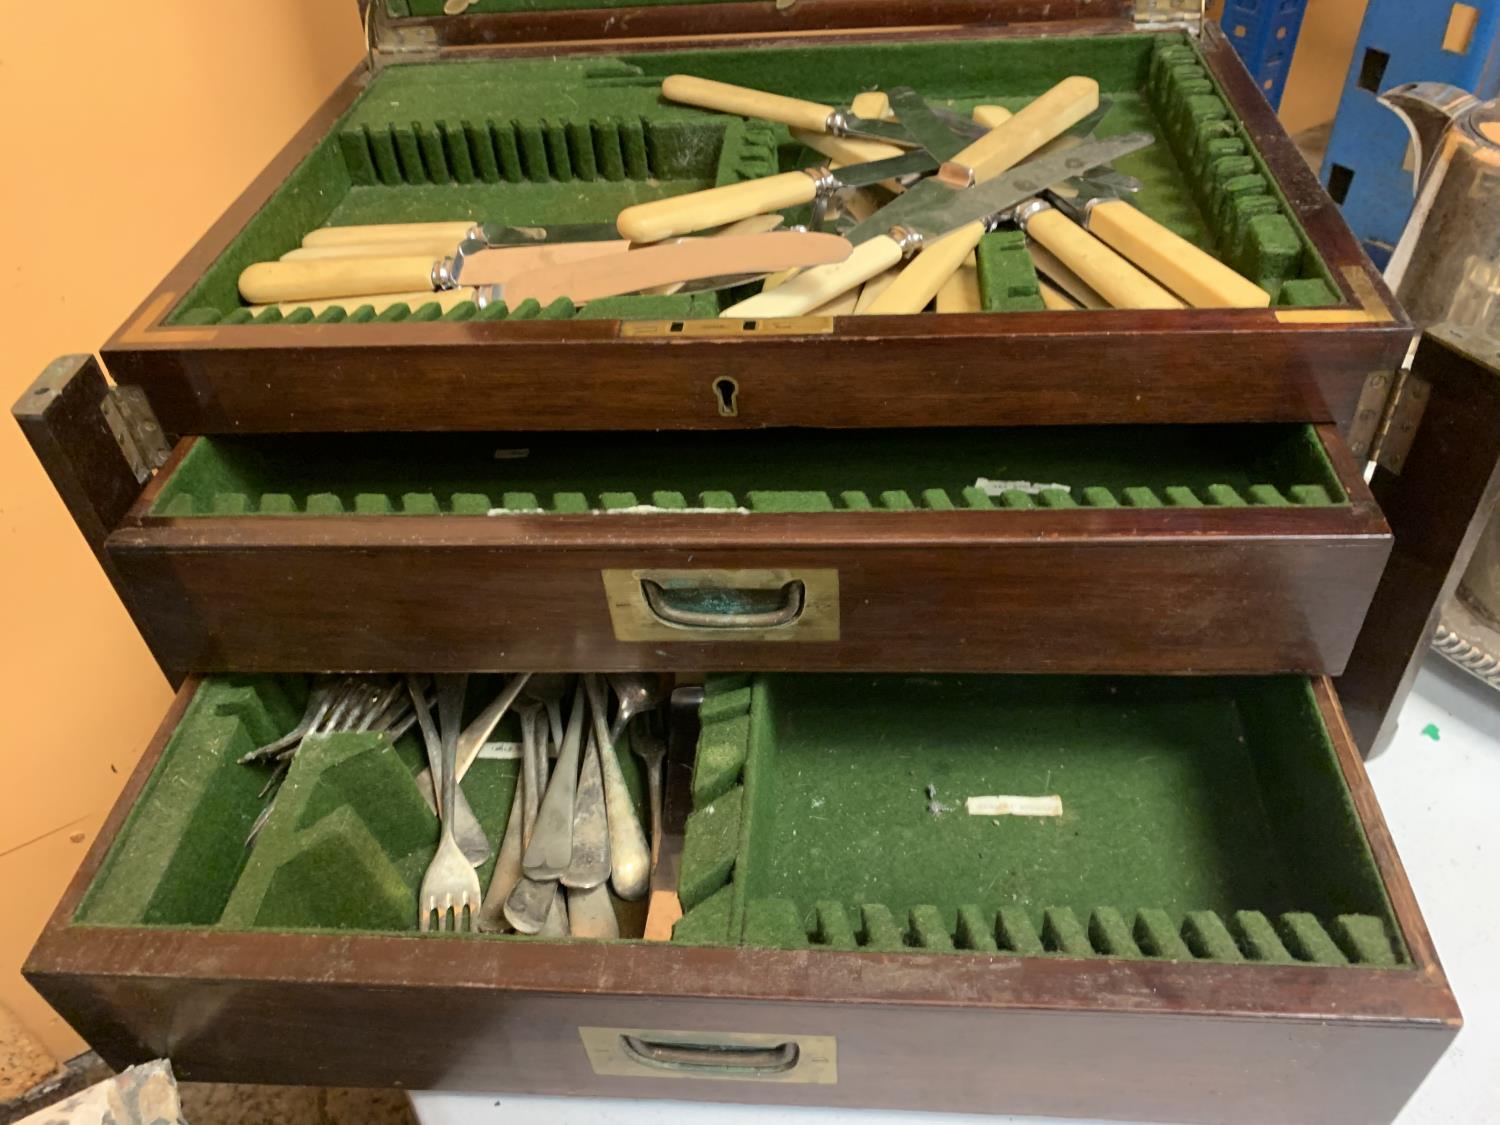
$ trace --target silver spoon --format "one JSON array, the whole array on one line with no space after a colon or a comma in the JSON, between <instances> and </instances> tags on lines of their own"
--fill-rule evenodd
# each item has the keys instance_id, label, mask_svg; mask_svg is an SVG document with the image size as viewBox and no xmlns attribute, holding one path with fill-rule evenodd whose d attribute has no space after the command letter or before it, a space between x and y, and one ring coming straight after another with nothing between
<instances>
[{"instance_id":1,"label":"silver spoon","mask_svg":"<svg viewBox=\"0 0 1500 1125\"><path fill-rule=\"evenodd\" d=\"M601 886L609 879L611 872L610 837L597 737L590 734L576 794L572 828L572 850L569 864L560 881L566 888L584 889Z\"/></svg>"},{"instance_id":2,"label":"silver spoon","mask_svg":"<svg viewBox=\"0 0 1500 1125\"><path fill-rule=\"evenodd\" d=\"M644 897L649 887L650 855L646 839L623 776L614 745L614 740L605 720L605 687L602 679L595 674L583 677L588 691L602 770L608 823L612 882L616 894L629 902Z\"/></svg>"},{"instance_id":3,"label":"silver spoon","mask_svg":"<svg viewBox=\"0 0 1500 1125\"><path fill-rule=\"evenodd\" d=\"M580 684L575 691L574 702L558 759L544 794L533 834L523 855L523 870L530 879L556 880L568 869L572 848L572 826L585 715L587 708L584 697L584 687Z\"/></svg>"},{"instance_id":4,"label":"silver spoon","mask_svg":"<svg viewBox=\"0 0 1500 1125\"><path fill-rule=\"evenodd\" d=\"M661 675L654 673L611 673L606 678L619 700L618 712L611 728L610 741L612 745L616 743L628 724L636 715L659 707L666 699L665 681Z\"/></svg>"}]
</instances>

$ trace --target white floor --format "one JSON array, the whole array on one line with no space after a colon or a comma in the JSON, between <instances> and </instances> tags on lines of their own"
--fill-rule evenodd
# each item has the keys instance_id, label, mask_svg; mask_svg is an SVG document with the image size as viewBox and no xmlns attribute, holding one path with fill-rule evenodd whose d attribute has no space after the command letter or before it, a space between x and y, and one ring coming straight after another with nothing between
<instances>
[{"instance_id":1,"label":"white floor","mask_svg":"<svg viewBox=\"0 0 1500 1125\"><path fill-rule=\"evenodd\" d=\"M1500 696L1434 656L1428 661L1405 708L1394 745L1368 766L1375 788L1467 1022L1463 1031L1398 1119L1401 1125L1473 1125L1500 1121L1500 969L1491 944L1500 933L1500 845L1492 835L1500 820ZM715 1125L746 1125L772 1115L789 1125L947 1125L1043 1122L1036 1118L807 1109L763 1108L700 1103L468 1094L414 1093L411 1098L422 1125L566 1125L577 1121L608 1125L650 1125L688 1120Z\"/></svg>"}]
</instances>

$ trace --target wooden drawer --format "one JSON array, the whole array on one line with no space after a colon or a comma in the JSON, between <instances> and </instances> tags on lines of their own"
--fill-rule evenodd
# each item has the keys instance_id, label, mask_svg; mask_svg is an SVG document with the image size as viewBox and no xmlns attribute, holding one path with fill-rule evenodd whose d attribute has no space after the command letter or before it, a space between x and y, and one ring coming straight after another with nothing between
<instances>
[{"instance_id":1,"label":"wooden drawer","mask_svg":"<svg viewBox=\"0 0 1500 1125\"><path fill-rule=\"evenodd\" d=\"M381 670L495 670L517 665L554 669L858 670L1337 673L1346 660L1390 547L1388 529L1334 427L1286 425L644 435L337 435L187 439L141 491L86 404L104 391L90 365L49 372L24 399L37 447L71 446L55 480L89 479L81 524L97 523L99 552L161 664L180 671Z\"/></svg>"},{"instance_id":2,"label":"wooden drawer","mask_svg":"<svg viewBox=\"0 0 1500 1125\"><path fill-rule=\"evenodd\" d=\"M472 13L390 21L375 4L372 61L348 79L106 345L105 358L116 381L145 387L165 429L180 434L301 430L500 429L525 416L531 429L749 428L813 424L834 427L1306 420L1351 423L1367 381L1395 371L1410 340L1410 327L1216 25L1195 37L1174 26L1141 23L1130 0L871 3L819 2L804 14L731 3ZM1096 77L1113 106L1101 132L1150 131L1157 143L1121 163L1145 183L1136 201L1150 214L1206 246L1275 295L1270 309L1045 311L1025 248L997 233L982 259L983 312L720 321L718 294L608 298L590 305L414 307L346 316L309 310L252 314L235 292L240 270L293 249L314 227L465 218L512 224L611 222L622 205L802 166L812 159L775 128L660 101L660 78L677 71L837 103L868 87L908 83L964 109L981 100L1016 106L1074 72Z\"/></svg>"},{"instance_id":3,"label":"wooden drawer","mask_svg":"<svg viewBox=\"0 0 1500 1125\"><path fill-rule=\"evenodd\" d=\"M184 1080L270 1081L1227 1122L1369 1122L1390 1120L1459 1028L1459 1014L1327 680L806 676L709 679L701 732L686 709L673 725L665 873L691 905L674 941L589 942L374 931L284 890L274 924L227 898L245 880L242 831L259 806L237 754L296 718L296 678L193 679L181 691L25 967L29 979L114 1065L168 1055ZM950 802L975 785L1038 785L1062 795L1064 821L983 828L1006 843L989 887L972 878L976 857L951 848L978 828L961 811L929 812L924 769ZM744 851L720 880L743 899L738 930L704 928L706 855L718 847L685 813L727 815L734 785L760 789L744 797ZM946 855L954 862L933 874L937 906L909 908L911 865ZM869 847L863 860L849 839L833 851L810 817L827 816ZM841 903L758 905L804 892ZM1025 844L1034 832L1068 835L1039 852ZM848 783L828 781L846 760L861 771ZM477 810L508 805L484 798L484 779L471 795ZM879 820L852 815L862 801ZM888 847L904 831L904 855Z\"/></svg>"}]
</instances>

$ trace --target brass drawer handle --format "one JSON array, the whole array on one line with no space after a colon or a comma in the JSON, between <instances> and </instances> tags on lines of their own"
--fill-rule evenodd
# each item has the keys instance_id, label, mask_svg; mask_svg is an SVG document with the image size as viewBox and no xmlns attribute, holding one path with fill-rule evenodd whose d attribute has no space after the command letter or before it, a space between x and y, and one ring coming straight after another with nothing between
<instances>
[{"instance_id":1,"label":"brass drawer handle","mask_svg":"<svg viewBox=\"0 0 1500 1125\"><path fill-rule=\"evenodd\" d=\"M708 1072L745 1077L769 1076L788 1073L798 1065L801 1053L798 1043L790 1041L771 1046L704 1043L700 1044L654 1041L638 1035L624 1034L619 1037L622 1049L631 1060L645 1066L671 1071Z\"/></svg>"},{"instance_id":2,"label":"brass drawer handle","mask_svg":"<svg viewBox=\"0 0 1500 1125\"><path fill-rule=\"evenodd\" d=\"M732 630L758 630L782 627L795 622L802 614L805 602L805 584L800 578L791 580L780 586L780 603L767 610L745 611L699 609L671 603L673 593L654 580L643 577L641 586L646 605L659 621L674 627ZM720 591L742 597L752 591ZM696 595L708 588L683 588ZM761 594L769 591L753 591Z\"/></svg>"}]
</instances>

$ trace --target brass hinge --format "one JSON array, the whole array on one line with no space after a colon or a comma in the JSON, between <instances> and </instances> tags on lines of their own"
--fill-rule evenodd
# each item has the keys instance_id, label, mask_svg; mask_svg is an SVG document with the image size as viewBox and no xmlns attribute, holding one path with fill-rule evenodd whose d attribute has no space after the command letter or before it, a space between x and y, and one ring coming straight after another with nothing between
<instances>
[{"instance_id":1,"label":"brass hinge","mask_svg":"<svg viewBox=\"0 0 1500 1125\"><path fill-rule=\"evenodd\" d=\"M1134 24L1143 30L1157 30L1180 29L1197 36L1201 31L1205 16L1206 0L1134 0Z\"/></svg>"},{"instance_id":2,"label":"brass hinge","mask_svg":"<svg viewBox=\"0 0 1500 1125\"><path fill-rule=\"evenodd\" d=\"M142 388L138 386L117 386L109 388L100 404L100 410L110 431L138 482L143 483L165 462L170 452L170 447Z\"/></svg>"},{"instance_id":3,"label":"brass hinge","mask_svg":"<svg viewBox=\"0 0 1500 1125\"><path fill-rule=\"evenodd\" d=\"M396 19L389 14L387 0L370 0L365 16L365 34L367 46L367 58L372 71L393 61L414 62L436 59L439 55L439 42L436 28L430 24Z\"/></svg>"},{"instance_id":4,"label":"brass hinge","mask_svg":"<svg viewBox=\"0 0 1500 1125\"><path fill-rule=\"evenodd\" d=\"M1347 441L1350 452L1361 461L1369 459L1391 398L1390 392L1395 373L1382 370L1371 373L1364 383L1348 433Z\"/></svg>"},{"instance_id":5,"label":"brass hinge","mask_svg":"<svg viewBox=\"0 0 1500 1125\"><path fill-rule=\"evenodd\" d=\"M1400 475L1421 421L1430 393L1430 382L1423 376L1407 370L1397 373L1395 386L1389 397L1373 443L1372 459L1389 472Z\"/></svg>"}]
</instances>

